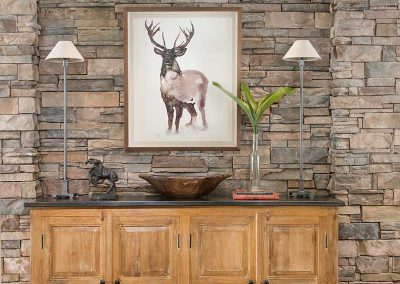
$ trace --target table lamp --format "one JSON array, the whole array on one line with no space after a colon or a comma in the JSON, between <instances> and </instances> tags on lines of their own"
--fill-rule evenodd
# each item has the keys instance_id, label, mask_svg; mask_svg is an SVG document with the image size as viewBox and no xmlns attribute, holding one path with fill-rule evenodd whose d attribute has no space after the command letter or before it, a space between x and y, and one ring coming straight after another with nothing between
<instances>
[{"instance_id":1,"label":"table lamp","mask_svg":"<svg viewBox=\"0 0 400 284\"><path fill-rule=\"evenodd\" d=\"M299 161L300 174L299 183L299 191L291 194L293 196L299 198L310 198L312 195L304 190L304 181L303 158L303 128L304 108L303 101L304 91L303 87L304 83L304 61L314 61L322 59L309 41L307 40L296 40L290 48L283 58L284 61L297 61L299 65L300 71L300 130Z\"/></svg>"},{"instance_id":2,"label":"table lamp","mask_svg":"<svg viewBox=\"0 0 400 284\"><path fill-rule=\"evenodd\" d=\"M64 164L63 173L62 194L54 194L53 197L57 199L65 199L74 198L74 195L69 193L68 185L67 172L67 166L68 168L67 159L67 73L68 63L75 63L82 62L85 60L71 41L59 41L54 47L48 55L45 60L50 62L63 63L64 75L64 111Z\"/></svg>"}]
</instances>

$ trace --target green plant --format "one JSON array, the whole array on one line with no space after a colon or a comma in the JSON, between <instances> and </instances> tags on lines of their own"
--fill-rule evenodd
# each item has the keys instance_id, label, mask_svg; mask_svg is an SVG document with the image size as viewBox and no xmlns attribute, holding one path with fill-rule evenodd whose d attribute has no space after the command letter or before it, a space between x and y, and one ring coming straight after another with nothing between
<instances>
[{"instance_id":1,"label":"green plant","mask_svg":"<svg viewBox=\"0 0 400 284\"><path fill-rule=\"evenodd\" d=\"M243 93L244 100L239 97L237 97L228 91L224 88L218 83L213 81L213 85L222 91L234 100L247 115L252 125L253 131L255 134L258 130L258 126L261 119L266 110L269 109L272 104L279 101L283 96L291 94L294 90L290 87L281 87L273 92L266 94L258 100L254 98L247 84L243 82L241 84L241 90Z\"/></svg>"}]
</instances>

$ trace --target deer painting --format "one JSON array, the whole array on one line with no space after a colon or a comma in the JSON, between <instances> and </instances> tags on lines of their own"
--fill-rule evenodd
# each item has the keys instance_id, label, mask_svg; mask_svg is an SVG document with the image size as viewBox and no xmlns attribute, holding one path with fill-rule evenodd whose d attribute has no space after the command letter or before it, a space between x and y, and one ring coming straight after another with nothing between
<instances>
[{"instance_id":1,"label":"deer painting","mask_svg":"<svg viewBox=\"0 0 400 284\"><path fill-rule=\"evenodd\" d=\"M163 44L158 43L154 37L160 30L159 24L154 24L152 20L149 25L145 20L145 27L151 42L154 46L154 52L162 57L162 63L160 75L160 88L161 96L166 107L168 118L168 131L172 131L173 117L175 111L175 126L176 132L179 132L180 119L183 113L183 109L187 109L191 117L190 122L186 125L196 127L197 112L195 106L197 106L201 114L203 128L207 127L205 111L206 96L208 85L208 80L204 74L196 70L189 70L181 71L178 62L176 61L177 57L183 56L187 52L187 47L194 34L194 27L191 22L191 28L183 28L179 27L179 32L175 40L172 48L167 48L163 31L162 35ZM185 38L179 45L178 41L182 31Z\"/></svg>"}]
</instances>

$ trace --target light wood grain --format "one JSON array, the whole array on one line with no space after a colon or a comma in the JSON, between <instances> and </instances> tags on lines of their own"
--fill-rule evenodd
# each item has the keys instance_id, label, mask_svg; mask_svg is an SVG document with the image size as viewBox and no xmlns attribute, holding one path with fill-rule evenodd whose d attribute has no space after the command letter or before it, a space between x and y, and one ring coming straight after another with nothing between
<instances>
[{"instance_id":1,"label":"light wood grain","mask_svg":"<svg viewBox=\"0 0 400 284\"><path fill-rule=\"evenodd\" d=\"M108 284L120 279L122 283L149 284L224 284L247 283L251 279L260 283L268 279L270 284L337 284L337 242L338 236L337 209L332 207L289 207L257 207L220 207L148 208L106 208L79 209L75 208L31 209L31 255L32 263L31 284L63 284L100 283L101 278ZM41 248L41 235L44 235L44 249ZM181 243L178 249L178 234ZM189 247L190 237L192 241Z\"/></svg>"},{"instance_id":2,"label":"light wood grain","mask_svg":"<svg viewBox=\"0 0 400 284\"><path fill-rule=\"evenodd\" d=\"M177 238L179 226L179 217L149 217L145 218L131 217L121 217L114 214L113 223L113 253L114 279L120 279L122 283L146 283L163 284L172 283L176 284L178 281L178 255Z\"/></svg>"},{"instance_id":3,"label":"light wood grain","mask_svg":"<svg viewBox=\"0 0 400 284\"><path fill-rule=\"evenodd\" d=\"M330 284L336 284L338 280L338 240L339 236L338 229L339 228L338 223L338 208L332 208L333 210L330 215L326 218L327 226L327 237L328 247L321 252L324 253L326 257L325 256L326 261L325 266L325 283Z\"/></svg>"},{"instance_id":4,"label":"light wood grain","mask_svg":"<svg viewBox=\"0 0 400 284\"><path fill-rule=\"evenodd\" d=\"M314 216L303 216L300 211L296 217L292 215L293 211L285 213L278 210L270 210L270 211L260 215L262 229L260 232L259 241L262 252L259 277L260 281L268 280L272 283L303 283L307 284L316 283L324 284L328 283L327 268L330 264L328 257L325 239L330 230L327 226L326 219L332 212L321 210L314 211Z\"/></svg>"},{"instance_id":5,"label":"light wood grain","mask_svg":"<svg viewBox=\"0 0 400 284\"><path fill-rule=\"evenodd\" d=\"M180 219L181 226L180 229L180 238L179 261L179 284L183 284L190 283L190 249L189 245L191 232L190 231L190 216L183 215Z\"/></svg>"},{"instance_id":6,"label":"light wood grain","mask_svg":"<svg viewBox=\"0 0 400 284\"><path fill-rule=\"evenodd\" d=\"M31 282L33 284L41 284L43 280L41 280L43 273L42 257L43 253L42 246L42 235L41 210L31 210L30 216L31 230L30 234L31 236Z\"/></svg>"},{"instance_id":7,"label":"light wood grain","mask_svg":"<svg viewBox=\"0 0 400 284\"><path fill-rule=\"evenodd\" d=\"M190 261L191 265L191 283L245 283L250 279L255 279L255 247L256 240L255 227L255 216L243 216L239 217L225 216L220 216L216 217L211 215L202 217L192 217L191 222L192 244Z\"/></svg>"},{"instance_id":8,"label":"light wood grain","mask_svg":"<svg viewBox=\"0 0 400 284\"><path fill-rule=\"evenodd\" d=\"M105 230L105 224L97 217L42 217L42 231L44 243L42 258L43 268L42 283L97 283L106 277L106 259L104 258L106 245Z\"/></svg>"}]
</instances>

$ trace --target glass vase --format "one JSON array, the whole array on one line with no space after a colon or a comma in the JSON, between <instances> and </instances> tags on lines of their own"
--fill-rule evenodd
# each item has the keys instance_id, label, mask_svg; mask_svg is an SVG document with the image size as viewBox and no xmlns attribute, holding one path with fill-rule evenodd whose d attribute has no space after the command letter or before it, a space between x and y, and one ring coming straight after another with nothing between
<instances>
[{"instance_id":1,"label":"glass vase","mask_svg":"<svg viewBox=\"0 0 400 284\"><path fill-rule=\"evenodd\" d=\"M258 152L259 135L258 131L254 131L253 134L252 148L252 152L250 158L250 178L248 188L249 191L255 191L260 190L260 156Z\"/></svg>"}]
</instances>

